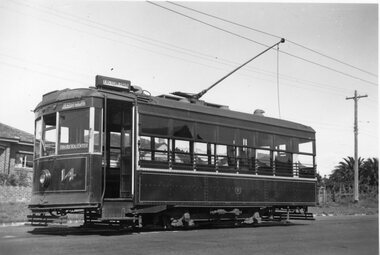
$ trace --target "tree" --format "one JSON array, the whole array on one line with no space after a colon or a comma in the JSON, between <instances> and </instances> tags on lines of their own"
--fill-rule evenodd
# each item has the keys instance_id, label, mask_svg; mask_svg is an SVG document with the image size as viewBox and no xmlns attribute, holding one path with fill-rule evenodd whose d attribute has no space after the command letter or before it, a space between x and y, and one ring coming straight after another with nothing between
<instances>
[{"instance_id":1,"label":"tree","mask_svg":"<svg viewBox=\"0 0 380 255\"><path fill-rule=\"evenodd\" d=\"M379 172L378 158L368 158L364 163L359 173L360 187L363 192L368 192L375 191L377 194L378 186L378 170Z\"/></svg>"},{"instance_id":2,"label":"tree","mask_svg":"<svg viewBox=\"0 0 380 255\"><path fill-rule=\"evenodd\" d=\"M322 177L319 173L316 173L317 183L317 188L321 187L322 185L323 187L323 183L324 179Z\"/></svg>"},{"instance_id":3,"label":"tree","mask_svg":"<svg viewBox=\"0 0 380 255\"><path fill-rule=\"evenodd\" d=\"M350 191L353 189L354 173L354 165L355 161L353 157L348 157L343 159L335 168L327 181L326 186L331 190L335 192L339 191L343 192L346 191ZM360 192L369 192L378 189L378 158L369 158L365 160L361 158L358 159L359 169L359 188Z\"/></svg>"},{"instance_id":4,"label":"tree","mask_svg":"<svg viewBox=\"0 0 380 255\"><path fill-rule=\"evenodd\" d=\"M26 172L20 172L18 173L12 173L10 174L0 173L0 185L13 186L22 186L24 187L31 186L31 181Z\"/></svg>"},{"instance_id":5,"label":"tree","mask_svg":"<svg viewBox=\"0 0 380 255\"><path fill-rule=\"evenodd\" d=\"M329 178L329 187L334 191L338 191L342 192L346 191L350 191L353 189L354 171L354 167L355 161L353 157L348 157L343 159L343 161L339 162L338 166L336 166ZM360 173L360 169L364 166L363 165L364 160L363 159L359 157L358 159L359 171Z\"/></svg>"}]
</instances>

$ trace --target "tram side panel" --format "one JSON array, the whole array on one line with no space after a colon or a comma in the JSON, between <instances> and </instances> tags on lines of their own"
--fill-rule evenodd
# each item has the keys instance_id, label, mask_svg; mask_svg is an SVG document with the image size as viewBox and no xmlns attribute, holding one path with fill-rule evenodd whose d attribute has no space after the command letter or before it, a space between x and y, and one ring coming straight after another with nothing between
<instances>
[{"instance_id":1,"label":"tram side panel","mask_svg":"<svg viewBox=\"0 0 380 255\"><path fill-rule=\"evenodd\" d=\"M250 177L250 178L226 176L198 175L171 173L162 173L144 172L140 171L137 176L138 180L138 185L137 204L142 205L163 205L206 206L224 206L228 207L241 206L315 206L316 197L315 190L316 184L314 180L302 180L278 179Z\"/></svg>"}]
</instances>

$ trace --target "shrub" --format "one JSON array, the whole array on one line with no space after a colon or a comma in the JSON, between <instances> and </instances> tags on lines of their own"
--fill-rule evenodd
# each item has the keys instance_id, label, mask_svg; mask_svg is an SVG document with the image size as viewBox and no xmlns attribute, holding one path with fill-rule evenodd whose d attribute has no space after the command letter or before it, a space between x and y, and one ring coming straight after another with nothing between
<instances>
[{"instance_id":1,"label":"shrub","mask_svg":"<svg viewBox=\"0 0 380 255\"><path fill-rule=\"evenodd\" d=\"M13 186L21 186L26 187L31 186L31 181L26 172L17 172L19 173L14 173L8 174L4 173L0 173L0 185Z\"/></svg>"},{"instance_id":2,"label":"shrub","mask_svg":"<svg viewBox=\"0 0 380 255\"><path fill-rule=\"evenodd\" d=\"M8 177L8 175L4 173L0 173L0 185L5 185L7 181Z\"/></svg>"}]
</instances>

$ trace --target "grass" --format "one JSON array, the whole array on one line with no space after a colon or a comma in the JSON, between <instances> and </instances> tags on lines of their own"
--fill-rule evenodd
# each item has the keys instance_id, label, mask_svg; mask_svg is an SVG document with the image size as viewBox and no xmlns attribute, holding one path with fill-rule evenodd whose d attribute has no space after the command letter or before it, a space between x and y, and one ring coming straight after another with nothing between
<instances>
[{"instance_id":1,"label":"grass","mask_svg":"<svg viewBox=\"0 0 380 255\"><path fill-rule=\"evenodd\" d=\"M27 215L31 215L31 211L28 208L28 206L29 202L0 202L0 225L4 223L19 222L24 222L28 221L27 216ZM81 215L73 214L69 214L68 220L83 220L83 216Z\"/></svg>"},{"instance_id":2,"label":"grass","mask_svg":"<svg viewBox=\"0 0 380 255\"><path fill-rule=\"evenodd\" d=\"M0 224L4 223L17 222L22 222L27 220L27 215L31 213L29 209L28 208L28 203L26 202L0 202Z\"/></svg>"},{"instance_id":3,"label":"grass","mask_svg":"<svg viewBox=\"0 0 380 255\"><path fill-rule=\"evenodd\" d=\"M378 204L378 197L367 197L365 198L361 198L358 203L351 202L351 199L347 199L339 202L340 203L332 202L328 202L322 205L316 207L312 207L308 210L311 212L318 215L333 215L337 216L342 215L355 215L359 214L359 215L363 214L370 215L378 214L379 205Z\"/></svg>"}]
</instances>

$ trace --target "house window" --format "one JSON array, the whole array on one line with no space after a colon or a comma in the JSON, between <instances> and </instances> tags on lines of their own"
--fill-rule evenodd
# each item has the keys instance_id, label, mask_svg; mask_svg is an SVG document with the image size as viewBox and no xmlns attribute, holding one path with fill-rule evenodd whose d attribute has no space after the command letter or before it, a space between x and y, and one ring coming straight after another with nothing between
<instances>
[{"instance_id":1,"label":"house window","mask_svg":"<svg viewBox=\"0 0 380 255\"><path fill-rule=\"evenodd\" d=\"M33 156L32 154L20 153L21 152L17 153L16 152L15 167L20 168L32 168L33 166Z\"/></svg>"}]
</instances>

